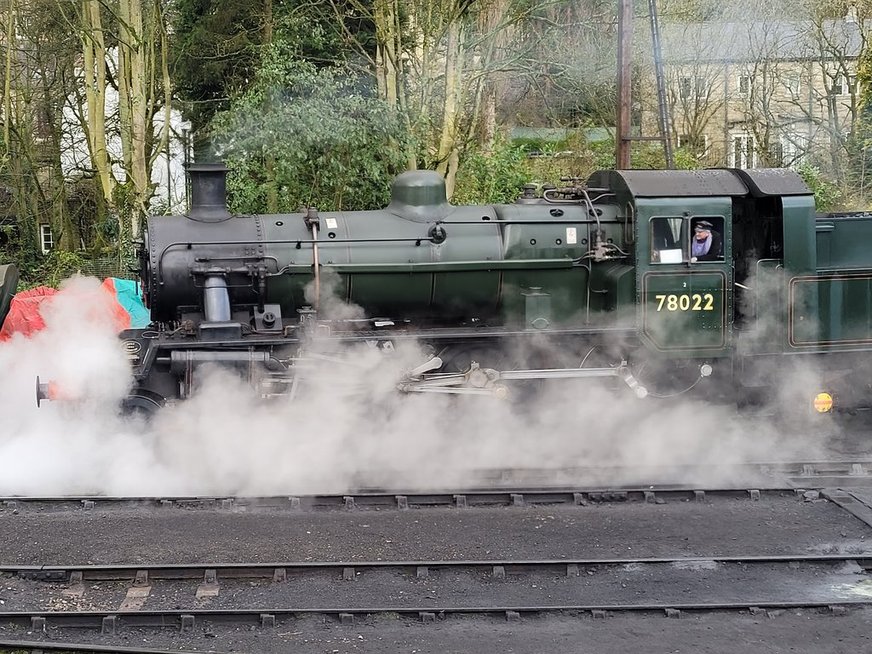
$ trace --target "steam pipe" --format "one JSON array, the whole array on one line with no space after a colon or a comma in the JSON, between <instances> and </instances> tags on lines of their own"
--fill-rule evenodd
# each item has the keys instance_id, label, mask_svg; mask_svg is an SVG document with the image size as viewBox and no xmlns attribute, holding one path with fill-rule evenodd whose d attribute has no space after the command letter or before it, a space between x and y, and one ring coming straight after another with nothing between
<instances>
[{"instance_id":1,"label":"steam pipe","mask_svg":"<svg viewBox=\"0 0 872 654\"><path fill-rule=\"evenodd\" d=\"M311 231L312 235L313 270L314 280L314 293L313 308L317 313L320 303L320 272L319 251L318 230L320 223L320 219L316 208L308 208L304 221Z\"/></svg>"},{"instance_id":2,"label":"steam pipe","mask_svg":"<svg viewBox=\"0 0 872 654\"><path fill-rule=\"evenodd\" d=\"M319 258L318 235L318 227L316 223L312 225L313 244L312 248L313 254L314 282L314 296L313 308L317 311L319 310L320 298L320 265Z\"/></svg>"},{"instance_id":3,"label":"steam pipe","mask_svg":"<svg viewBox=\"0 0 872 654\"><path fill-rule=\"evenodd\" d=\"M208 322L226 322L231 320L229 293L225 278L218 275L207 275L204 282L204 306L205 320Z\"/></svg>"},{"instance_id":4,"label":"steam pipe","mask_svg":"<svg viewBox=\"0 0 872 654\"><path fill-rule=\"evenodd\" d=\"M269 352L241 351L174 350L170 352L170 357L158 357L157 362L164 365L169 364L171 372L175 374L185 373L191 367L208 363L229 364L261 364L268 370L274 372L286 372L286 367L277 359L271 356Z\"/></svg>"}]
</instances>

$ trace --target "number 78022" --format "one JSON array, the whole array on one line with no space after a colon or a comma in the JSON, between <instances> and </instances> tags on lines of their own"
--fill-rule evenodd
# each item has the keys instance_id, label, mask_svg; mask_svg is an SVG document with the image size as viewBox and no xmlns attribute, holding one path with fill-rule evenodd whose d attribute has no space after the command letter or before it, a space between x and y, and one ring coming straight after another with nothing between
<instances>
[{"instance_id":1,"label":"number 78022","mask_svg":"<svg viewBox=\"0 0 872 654\"><path fill-rule=\"evenodd\" d=\"M714 311L714 296L710 293L703 294L661 294L655 295L655 301L657 301L657 311Z\"/></svg>"}]
</instances>

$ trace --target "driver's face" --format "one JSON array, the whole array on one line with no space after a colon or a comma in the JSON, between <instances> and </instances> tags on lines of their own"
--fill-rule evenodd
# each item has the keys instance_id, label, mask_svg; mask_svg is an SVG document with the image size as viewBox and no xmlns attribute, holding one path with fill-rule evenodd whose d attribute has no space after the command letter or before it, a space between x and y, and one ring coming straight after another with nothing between
<instances>
[{"instance_id":1,"label":"driver's face","mask_svg":"<svg viewBox=\"0 0 872 654\"><path fill-rule=\"evenodd\" d=\"M707 239L710 235L710 231L705 229L703 230L698 230L694 233L696 233L696 239L699 240L703 240Z\"/></svg>"}]
</instances>

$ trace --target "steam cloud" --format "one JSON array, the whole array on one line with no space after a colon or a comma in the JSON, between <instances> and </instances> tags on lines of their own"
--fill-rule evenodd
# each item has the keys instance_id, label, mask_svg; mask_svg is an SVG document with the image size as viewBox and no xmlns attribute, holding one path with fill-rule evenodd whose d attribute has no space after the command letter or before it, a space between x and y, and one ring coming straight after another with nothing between
<instances>
[{"instance_id":1,"label":"steam cloud","mask_svg":"<svg viewBox=\"0 0 872 654\"><path fill-rule=\"evenodd\" d=\"M96 279L71 279L44 311L46 329L28 340L20 336L0 345L0 494L239 495L338 492L361 487L419 490L475 486L487 480L481 471L498 468L597 467L598 474L550 481L588 487L659 479L622 480L611 467L631 466L661 469L669 482L681 481L682 465L721 466L736 463L821 458L820 433L804 439L762 421L737 418L734 408L681 400L638 400L626 388L608 389L597 381L553 383L532 393L516 393L509 399L399 394L394 387L401 374L426 360L424 350L412 344L387 353L362 344L339 360L327 356L310 366L293 402L281 399L267 403L253 396L247 384L226 370L203 370L195 398L163 411L150 425L120 417L116 407L131 385L127 362L108 319L111 308ZM33 383L37 374L89 398L83 402L35 405ZM698 479L688 482L731 483L737 479Z\"/></svg>"}]
</instances>

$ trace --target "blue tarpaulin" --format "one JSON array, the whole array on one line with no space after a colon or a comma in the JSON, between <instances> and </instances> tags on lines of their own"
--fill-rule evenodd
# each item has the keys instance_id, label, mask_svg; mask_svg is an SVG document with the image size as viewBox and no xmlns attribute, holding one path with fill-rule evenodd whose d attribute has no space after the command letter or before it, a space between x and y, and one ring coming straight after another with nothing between
<instances>
[{"instance_id":1,"label":"blue tarpaulin","mask_svg":"<svg viewBox=\"0 0 872 654\"><path fill-rule=\"evenodd\" d=\"M130 316L130 328L137 329L145 328L151 322L149 310L144 306L140 290L140 286L137 281L117 278L111 278L104 281L104 286L110 287L110 290L114 290L115 295L118 302L127 312Z\"/></svg>"}]
</instances>

